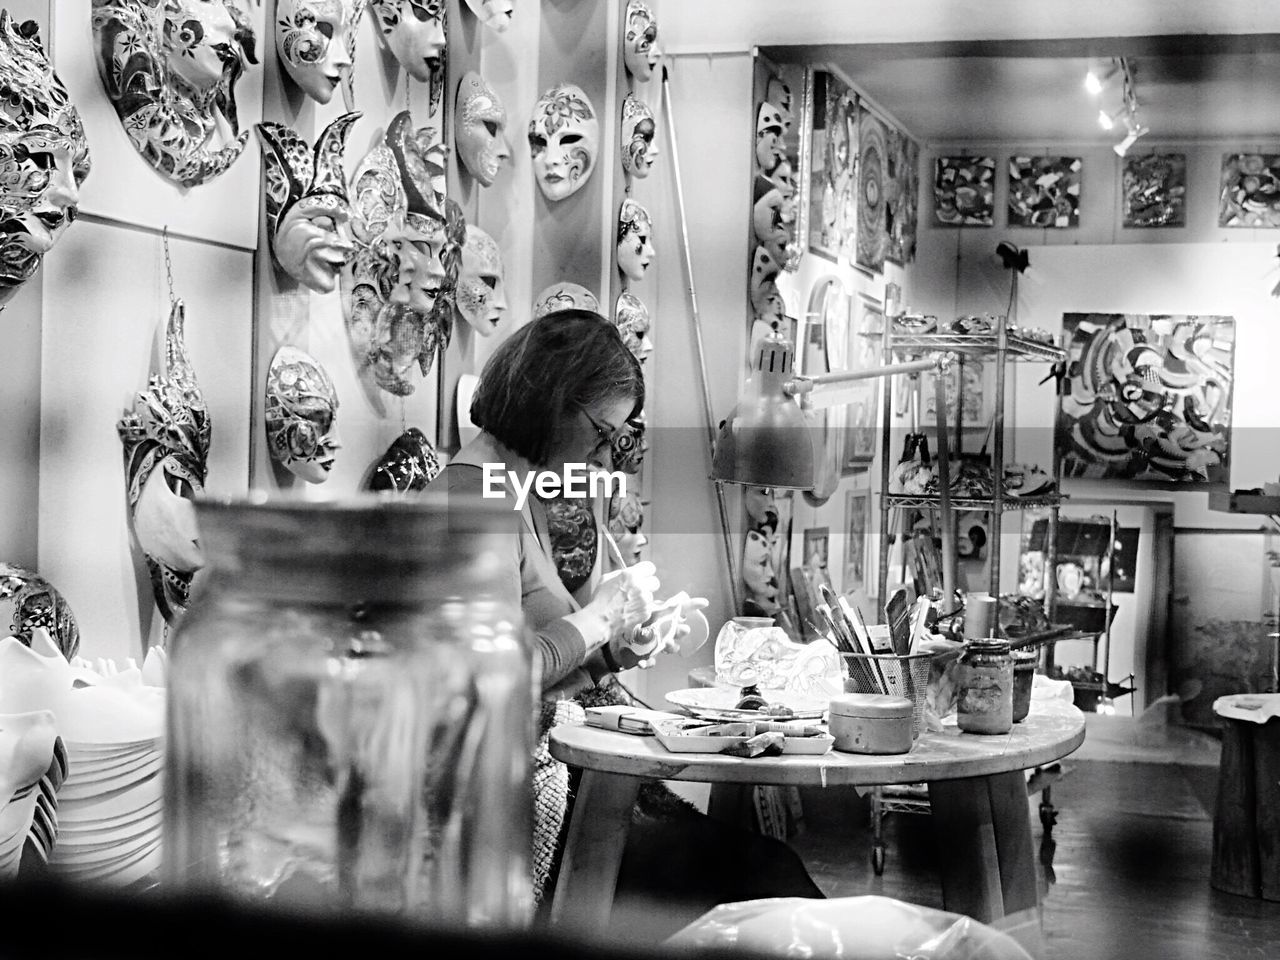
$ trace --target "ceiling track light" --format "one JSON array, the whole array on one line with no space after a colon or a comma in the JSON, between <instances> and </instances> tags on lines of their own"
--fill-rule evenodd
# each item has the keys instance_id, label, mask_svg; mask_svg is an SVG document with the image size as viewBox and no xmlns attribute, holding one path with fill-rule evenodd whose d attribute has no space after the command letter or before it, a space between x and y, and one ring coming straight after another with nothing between
<instances>
[{"instance_id":1,"label":"ceiling track light","mask_svg":"<svg viewBox=\"0 0 1280 960\"><path fill-rule=\"evenodd\" d=\"M1103 130L1108 131L1115 129L1117 123L1126 113L1126 107L1121 107L1109 113L1104 109L1100 109L1097 118L1099 125Z\"/></svg>"},{"instance_id":2,"label":"ceiling track light","mask_svg":"<svg viewBox=\"0 0 1280 960\"><path fill-rule=\"evenodd\" d=\"M1084 87L1089 94L1096 97L1101 94L1108 81L1121 70L1121 58L1109 58L1106 66L1092 65L1087 69L1084 81Z\"/></svg>"},{"instance_id":3,"label":"ceiling track light","mask_svg":"<svg viewBox=\"0 0 1280 960\"><path fill-rule=\"evenodd\" d=\"M1149 128L1138 122L1136 116L1131 119L1126 114L1125 123L1127 131L1125 137L1112 148L1119 157L1124 157L1137 140L1149 132Z\"/></svg>"}]
</instances>

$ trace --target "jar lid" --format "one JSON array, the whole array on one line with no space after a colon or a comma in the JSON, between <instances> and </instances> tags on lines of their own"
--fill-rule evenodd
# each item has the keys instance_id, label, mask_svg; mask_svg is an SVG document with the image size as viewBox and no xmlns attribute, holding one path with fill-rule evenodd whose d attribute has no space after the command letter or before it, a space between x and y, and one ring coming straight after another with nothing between
<instances>
[{"instance_id":1,"label":"jar lid","mask_svg":"<svg viewBox=\"0 0 1280 960\"><path fill-rule=\"evenodd\" d=\"M849 693L834 697L830 700L829 713L833 715L856 717L897 718L911 718L914 704L906 698L891 695L877 694Z\"/></svg>"},{"instance_id":2,"label":"jar lid","mask_svg":"<svg viewBox=\"0 0 1280 960\"><path fill-rule=\"evenodd\" d=\"M994 637L970 639L965 646L971 651L977 653L1009 653L1011 648L1008 640Z\"/></svg>"}]
</instances>

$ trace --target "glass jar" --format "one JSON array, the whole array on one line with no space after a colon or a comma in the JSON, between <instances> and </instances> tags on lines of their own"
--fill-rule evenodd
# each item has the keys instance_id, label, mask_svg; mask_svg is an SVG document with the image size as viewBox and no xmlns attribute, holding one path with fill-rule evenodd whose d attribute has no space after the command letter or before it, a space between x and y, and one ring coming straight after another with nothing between
<instances>
[{"instance_id":1,"label":"glass jar","mask_svg":"<svg viewBox=\"0 0 1280 960\"><path fill-rule=\"evenodd\" d=\"M956 683L958 692L957 721L959 729L966 732L982 734L1001 734L1009 732L1013 725L1013 662L1009 641L997 638L970 640L957 663Z\"/></svg>"},{"instance_id":2,"label":"glass jar","mask_svg":"<svg viewBox=\"0 0 1280 960\"><path fill-rule=\"evenodd\" d=\"M508 550L517 515L500 505L427 496L413 501L363 499L337 503L200 501L196 512L208 564L194 601L172 637L168 681L168 740L164 810L165 885L261 900L296 909L370 911L441 925L524 926L532 916L530 768L534 743L534 697L531 646L523 639L521 613L506 603L500 550Z\"/></svg>"}]
</instances>

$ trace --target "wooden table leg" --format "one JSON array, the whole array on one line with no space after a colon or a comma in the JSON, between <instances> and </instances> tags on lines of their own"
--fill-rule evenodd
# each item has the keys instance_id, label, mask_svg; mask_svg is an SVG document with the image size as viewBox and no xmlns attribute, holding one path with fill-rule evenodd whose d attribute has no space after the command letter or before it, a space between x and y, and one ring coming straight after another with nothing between
<instances>
[{"instance_id":1,"label":"wooden table leg","mask_svg":"<svg viewBox=\"0 0 1280 960\"><path fill-rule=\"evenodd\" d=\"M948 911L961 913L1010 932L1029 950L1039 944L1039 906L1035 861L1024 774L1020 770L988 776L929 783L934 826L938 844L944 905Z\"/></svg>"},{"instance_id":2,"label":"wooden table leg","mask_svg":"<svg viewBox=\"0 0 1280 960\"><path fill-rule=\"evenodd\" d=\"M550 915L550 923L571 928L585 935L598 934L605 929L610 915L622 856L641 778L584 769L573 806Z\"/></svg>"}]
</instances>

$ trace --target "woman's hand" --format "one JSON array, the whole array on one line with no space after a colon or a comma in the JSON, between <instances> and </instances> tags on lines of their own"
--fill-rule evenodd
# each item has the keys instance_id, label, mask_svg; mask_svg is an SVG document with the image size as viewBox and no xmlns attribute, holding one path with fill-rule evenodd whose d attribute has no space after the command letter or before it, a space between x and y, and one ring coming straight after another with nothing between
<instances>
[{"instance_id":1,"label":"woman's hand","mask_svg":"<svg viewBox=\"0 0 1280 960\"><path fill-rule=\"evenodd\" d=\"M686 621L691 612L705 608L708 604L707 599L681 593L658 606L657 614L647 623L637 627L628 633L611 639L608 645L610 657L620 669L625 670L634 667L647 668L653 665L661 654L669 652L678 652L681 640L690 633L690 627Z\"/></svg>"},{"instance_id":2,"label":"woman's hand","mask_svg":"<svg viewBox=\"0 0 1280 960\"><path fill-rule=\"evenodd\" d=\"M584 609L598 615L604 620L609 641L629 636L632 630L647 620L655 608L654 593L661 587L654 563L643 561L632 566L604 576Z\"/></svg>"}]
</instances>

